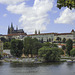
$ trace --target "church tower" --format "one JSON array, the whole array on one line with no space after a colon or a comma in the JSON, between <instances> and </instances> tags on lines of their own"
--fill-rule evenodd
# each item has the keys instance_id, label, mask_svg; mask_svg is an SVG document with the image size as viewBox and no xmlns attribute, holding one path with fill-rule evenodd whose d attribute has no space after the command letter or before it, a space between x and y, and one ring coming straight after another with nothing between
<instances>
[{"instance_id":1,"label":"church tower","mask_svg":"<svg viewBox=\"0 0 75 75\"><path fill-rule=\"evenodd\" d=\"M18 30L18 26L16 26L16 30Z\"/></svg>"},{"instance_id":2,"label":"church tower","mask_svg":"<svg viewBox=\"0 0 75 75\"><path fill-rule=\"evenodd\" d=\"M14 30L13 23L11 23L10 34L12 34Z\"/></svg>"},{"instance_id":3,"label":"church tower","mask_svg":"<svg viewBox=\"0 0 75 75\"><path fill-rule=\"evenodd\" d=\"M10 27L8 25L8 34L10 34Z\"/></svg>"},{"instance_id":4,"label":"church tower","mask_svg":"<svg viewBox=\"0 0 75 75\"><path fill-rule=\"evenodd\" d=\"M37 30L35 30L35 34L37 34Z\"/></svg>"}]
</instances>

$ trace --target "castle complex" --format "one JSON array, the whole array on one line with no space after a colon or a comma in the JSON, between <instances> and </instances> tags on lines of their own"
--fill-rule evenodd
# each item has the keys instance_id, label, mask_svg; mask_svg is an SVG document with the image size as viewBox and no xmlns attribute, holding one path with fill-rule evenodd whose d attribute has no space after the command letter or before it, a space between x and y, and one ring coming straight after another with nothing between
<instances>
[{"instance_id":1,"label":"castle complex","mask_svg":"<svg viewBox=\"0 0 75 75\"><path fill-rule=\"evenodd\" d=\"M19 33L24 33L23 29L18 29L18 27L16 27L16 31L14 28L12 23L11 22L11 27L8 27L8 34L12 34Z\"/></svg>"},{"instance_id":2,"label":"castle complex","mask_svg":"<svg viewBox=\"0 0 75 75\"><path fill-rule=\"evenodd\" d=\"M61 43L63 39L67 39L65 40L72 39L74 42L75 40L75 31L73 30L69 33L41 33L39 32L38 34L36 30L35 33L36 34L29 34L29 35L24 32L23 29L18 29L18 28L17 26L15 30L12 23L11 22L11 27L8 27L8 34L6 35L0 35L0 38L3 37L7 39L12 38L10 39L14 38L17 39L24 40L24 38L28 37L37 38L39 40L43 39L44 42L50 41L48 42L54 42L61 41Z\"/></svg>"}]
</instances>

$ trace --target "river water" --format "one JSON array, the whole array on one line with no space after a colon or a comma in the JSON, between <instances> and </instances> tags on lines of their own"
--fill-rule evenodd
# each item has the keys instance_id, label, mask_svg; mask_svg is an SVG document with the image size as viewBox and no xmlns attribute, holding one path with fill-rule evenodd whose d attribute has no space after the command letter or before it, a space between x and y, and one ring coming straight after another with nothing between
<instances>
[{"instance_id":1,"label":"river water","mask_svg":"<svg viewBox=\"0 0 75 75\"><path fill-rule=\"evenodd\" d=\"M31 64L17 63L8 63L4 62L6 63L0 63L0 75L75 75L75 63L69 63L65 62L61 63L56 63L42 64Z\"/></svg>"}]
</instances>

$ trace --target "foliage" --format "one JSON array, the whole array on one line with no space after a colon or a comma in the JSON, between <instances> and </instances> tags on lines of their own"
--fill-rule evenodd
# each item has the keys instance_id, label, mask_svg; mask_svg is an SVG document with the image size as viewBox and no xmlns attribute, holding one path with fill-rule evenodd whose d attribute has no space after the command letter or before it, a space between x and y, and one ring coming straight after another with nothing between
<instances>
[{"instance_id":1,"label":"foliage","mask_svg":"<svg viewBox=\"0 0 75 75\"><path fill-rule=\"evenodd\" d=\"M51 42L51 38L49 38L49 42Z\"/></svg>"},{"instance_id":2,"label":"foliage","mask_svg":"<svg viewBox=\"0 0 75 75\"><path fill-rule=\"evenodd\" d=\"M23 41L14 39L12 40L11 41L11 50L10 51L12 55L17 57L21 57L22 53L23 45Z\"/></svg>"},{"instance_id":3,"label":"foliage","mask_svg":"<svg viewBox=\"0 0 75 75\"><path fill-rule=\"evenodd\" d=\"M58 42L62 40L60 39L62 38L58 37L56 39Z\"/></svg>"},{"instance_id":4,"label":"foliage","mask_svg":"<svg viewBox=\"0 0 75 75\"><path fill-rule=\"evenodd\" d=\"M34 54L38 54L38 49L42 47L42 45L36 38L32 39L31 37L26 37L24 40L24 52L26 55L31 54L31 56Z\"/></svg>"},{"instance_id":5,"label":"foliage","mask_svg":"<svg viewBox=\"0 0 75 75\"><path fill-rule=\"evenodd\" d=\"M62 7L68 7L70 9L75 8L75 0L57 0L57 6L60 10Z\"/></svg>"},{"instance_id":6,"label":"foliage","mask_svg":"<svg viewBox=\"0 0 75 75\"><path fill-rule=\"evenodd\" d=\"M66 42L66 45L67 53L70 57L70 52L72 49L73 45L73 41L70 39L69 38Z\"/></svg>"},{"instance_id":7,"label":"foliage","mask_svg":"<svg viewBox=\"0 0 75 75\"><path fill-rule=\"evenodd\" d=\"M63 44L62 49L65 50L66 48L65 44L64 46Z\"/></svg>"},{"instance_id":8,"label":"foliage","mask_svg":"<svg viewBox=\"0 0 75 75\"><path fill-rule=\"evenodd\" d=\"M10 49L10 42L6 42L3 44L3 48L6 49Z\"/></svg>"},{"instance_id":9,"label":"foliage","mask_svg":"<svg viewBox=\"0 0 75 75\"><path fill-rule=\"evenodd\" d=\"M40 57L44 57L45 56L47 51L50 50L50 47L44 46L43 47L39 49L38 54Z\"/></svg>"},{"instance_id":10,"label":"foliage","mask_svg":"<svg viewBox=\"0 0 75 75\"><path fill-rule=\"evenodd\" d=\"M41 43L45 42L43 40L43 37L40 41Z\"/></svg>"},{"instance_id":11,"label":"foliage","mask_svg":"<svg viewBox=\"0 0 75 75\"><path fill-rule=\"evenodd\" d=\"M70 51L70 55L74 57L75 55L75 48L74 48Z\"/></svg>"},{"instance_id":12,"label":"foliage","mask_svg":"<svg viewBox=\"0 0 75 75\"><path fill-rule=\"evenodd\" d=\"M42 44L44 45L42 46L46 46L50 47L51 43L47 42L46 42Z\"/></svg>"},{"instance_id":13,"label":"foliage","mask_svg":"<svg viewBox=\"0 0 75 75\"><path fill-rule=\"evenodd\" d=\"M0 53L0 58L1 60L2 56Z\"/></svg>"},{"instance_id":14,"label":"foliage","mask_svg":"<svg viewBox=\"0 0 75 75\"><path fill-rule=\"evenodd\" d=\"M64 37L62 41L64 44L66 41L66 39Z\"/></svg>"},{"instance_id":15,"label":"foliage","mask_svg":"<svg viewBox=\"0 0 75 75\"><path fill-rule=\"evenodd\" d=\"M63 55L64 53L64 52L61 48L57 49L60 51L60 55Z\"/></svg>"},{"instance_id":16,"label":"foliage","mask_svg":"<svg viewBox=\"0 0 75 75\"><path fill-rule=\"evenodd\" d=\"M60 52L58 48L54 47L55 48L50 48L46 46L43 47L39 49L39 53L38 53L41 58L42 56L45 60L46 61L48 62L53 61L59 61L60 59Z\"/></svg>"},{"instance_id":17,"label":"foliage","mask_svg":"<svg viewBox=\"0 0 75 75\"><path fill-rule=\"evenodd\" d=\"M51 48L55 47L59 47L57 45L52 43L52 44L48 42L46 42L42 44L44 45L42 46L47 46Z\"/></svg>"},{"instance_id":18,"label":"foliage","mask_svg":"<svg viewBox=\"0 0 75 75\"><path fill-rule=\"evenodd\" d=\"M8 40L6 38L2 37L0 38L2 42L7 42Z\"/></svg>"}]
</instances>

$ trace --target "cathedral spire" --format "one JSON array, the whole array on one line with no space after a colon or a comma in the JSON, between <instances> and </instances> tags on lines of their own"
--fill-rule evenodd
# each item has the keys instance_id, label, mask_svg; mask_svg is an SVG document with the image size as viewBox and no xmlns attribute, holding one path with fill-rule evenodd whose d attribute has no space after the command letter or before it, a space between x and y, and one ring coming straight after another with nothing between
<instances>
[{"instance_id":1,"label":"cathedral spire","mask_svg":"<svg viewBox=\"0 0 75 75\"><path fill-rule=\"evenodd\" d=\"M13 28L13 23L11 21L11 28Z\"/></svg>"},{"instance_id":2,"label":"cathedral spire","mask_svg":"<svg viewBox=\"0 0 75 75\"><path fill-rule=\"evenodd\" d=\"M8 34L10 34L10 27L8 25Z\"/></svg>"},{"instance_id":3,"label":"cathedral spire","mask_svg":"<svg viewBox=\"0 0 75 75\"><path fill-rule=\"evenodd\" d=\"M16 26L16 30L18 30L18 26Z\"/></svg>"},{"instance_id":4,"label":"cathedral spire","mask_svg":"<svg viewBox=\"0 0 75 75\"><path fill-rule=\"evenodd\" d=\"M35 30L35 34L37 34L37 30Z\"/></svg>"}]
</instances>

